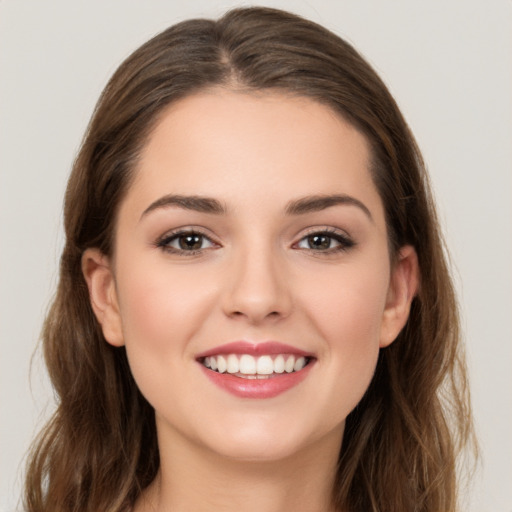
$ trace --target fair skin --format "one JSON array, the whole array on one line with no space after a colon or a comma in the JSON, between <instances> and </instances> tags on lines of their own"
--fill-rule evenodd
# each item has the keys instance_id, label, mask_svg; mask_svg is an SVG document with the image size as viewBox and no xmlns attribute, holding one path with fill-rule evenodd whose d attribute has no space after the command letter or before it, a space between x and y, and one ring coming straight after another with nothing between
<instances>
[{"instance_id":1,"label":"fair skin","mask_svg":"<svg viewBox=\"0 0 512 512\"><path fill-rule=\"evenodd\" d=\"M137 502L135 511L327 511L346 418L364 394L373 375L379 350L392 343L406 322L418 281L417 257L412 247L402 247L395 264L391 266L382 201L370 176L368 144L362 135L333 111L311 100L274 93L243 93L216 89L191 96L172 105L161 118L143 151L134 180L120 206L113 257L107 258L94 248L84 252L83 267L94 310L109 344L126 347L131 369L140 390L155 409L161 464L157 479ZM255 381L206 368L202 354L220 352L220 345L241 341L254 348L269 341L288 345L287 352L306 353L306 366L288 375L292 384L267 395L257 390L269 383L284 382L285 371ZM223 379L234 383L234 393L223 387ZM250 384L251 396L239 382Z\"/></svg>"}]
</instances>

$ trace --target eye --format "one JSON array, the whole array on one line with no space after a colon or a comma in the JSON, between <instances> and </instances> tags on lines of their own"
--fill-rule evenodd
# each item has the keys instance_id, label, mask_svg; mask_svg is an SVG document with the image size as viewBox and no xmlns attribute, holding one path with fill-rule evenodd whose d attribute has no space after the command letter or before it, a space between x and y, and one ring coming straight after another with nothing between
<instances>
[{"instance_id":1,"label":"eye","mask_svg":"<svg viewBox=\"0 0 512 512\"><path fill-rule=\"evenodd\" d=\"M337 232L323 231L312 233L302 238L297 244L297 248L318 252L325 252L330 253L349 249L355 245L353 241L345 235Z\"/></svg>"},{"instance_id":2,"label":"eye","mask_svg":"<svg viewBox=\"0 0 512 512\"><path fill-rule=\"evenodd\" d=\"M182 253L195 254L203 250L211 248L216 245L212 240L202 233L194 231L182 231L168 234L158 241L156 245L161 248L169 252L176 253Z\"/></svg>"}]
</instances>

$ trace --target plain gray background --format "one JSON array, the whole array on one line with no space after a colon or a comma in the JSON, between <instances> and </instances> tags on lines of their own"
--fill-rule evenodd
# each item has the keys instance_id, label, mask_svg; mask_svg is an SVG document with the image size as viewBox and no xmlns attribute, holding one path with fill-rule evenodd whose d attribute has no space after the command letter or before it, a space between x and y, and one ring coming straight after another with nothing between
<instances>
[{"instance_id":1,"label":"plain gray background","mask_svg":"<svg viewBox=\"0 0 512 512\"><path fill-rule=\"evenodd\" d=\"M444 230L453 258L455 276L459 290L470 365L473 400L483 459L479 472L467 494L467 512L512 512L512 235L512 1L436 0L428 2L365 0L275 0L260 4L292 10L324 25L351 41L372 63L391 89L419 142L432 176ZM239 2L210 0L168 1L118 0L58 1L0 0L0 413L0 512L16 511L21 484L22 459L32 437L52 409L53 396L41 363L40 351L35 354L29 382L30 361L35 349L44 313L56 283L58 258L62 244L61 207L66 178L95 102L106 81L125 56L154 34L182 19L201 16L216 17Z\"/></svg>"}]
</instances>

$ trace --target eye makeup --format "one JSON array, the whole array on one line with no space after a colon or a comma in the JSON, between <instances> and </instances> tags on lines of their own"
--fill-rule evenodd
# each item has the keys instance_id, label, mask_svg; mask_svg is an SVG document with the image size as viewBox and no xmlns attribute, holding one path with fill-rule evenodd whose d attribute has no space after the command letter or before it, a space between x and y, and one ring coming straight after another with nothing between
<instances>
[{"instance_id":1,"label":"eye makeup","mask_svg":"<svg viewBox=\"0 0 512 512\"><path fill-rule=\"evenodd\" d=\"M155 241L155 246L168 253L186 257L191 256L196 256L206 251L212 250L222 247L219 243L213 240L212 237L203 232L200 228L191 227L189 228L180 228L166 233ZM354 247L356 244L347 234L333 228L326 227L324 228L313 228L296 242L291 245L291 249L307 251L319 256L323 255L327 256L342 252L347 251Z\"/></svg>"}]
</instances>

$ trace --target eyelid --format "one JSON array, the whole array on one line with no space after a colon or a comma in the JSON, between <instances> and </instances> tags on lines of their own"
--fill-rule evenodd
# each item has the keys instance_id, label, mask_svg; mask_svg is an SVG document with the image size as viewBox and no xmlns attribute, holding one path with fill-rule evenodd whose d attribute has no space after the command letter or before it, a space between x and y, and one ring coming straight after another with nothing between
<instances>
[{"instance_id":1,"label":"eyelid","mask_svg":"<svg viewBox=\"0 0 512 512\"><path fill-rule=\"evenodd\" d=\"M330 226L317 226L306 229L306 232L301 233L300 238L292 244L292 248L300 250L308 251L317 255L327 255L342 251L345 251L350 249L356 245L356 243L352 237L344 230ZM297 245L307 238L314 235L324 235L333 239L340 243L335 247L322 250L317 250L310 248L301 248Z\"/></svg>"},{"instance_id":2,"label":"eyelid","mask_svg":"<svg viewBox=\"0 0 512 512\"><path fill-rule=\"evenodd\" d=\"M191 225L193 226L183 226L166 231L164 234L157 238L153 245L158 248L172 254L188 256L192 256L211 249L218 247L221 245L207 229L197 226ZM189 235L194 234L199 235L208 240L213 246L194 250L185 250L169 246L168 243L182 235Z\"/></svg>"},{"instance_id":3,"label":"eyelid","mask_svg":"<svg viewBox=\"0 0 512 512\"><path fill-rule=\"evenodd\" d=\"M165 232L164 234L157 238L153 245L160 249L176 255L192 256L212 249L221 247L222 245L208 229L200 226L191 225L178 227ZM301 233L291 247L293 249L311 252L317 255L327 255L343 251L347 251L356 245L354 239L344 230L330 226L316 226L309 228ZM194 250L186 250L172 247L168 245L170 241L176 239L181 235L186 235L188 234L196 234L201 236L208 240L212 245L211 246ZM301 248L297 246L305 239L314 235L323 235L334 239L339 245L326 249Z\"/></svg>"}]
</instances>

